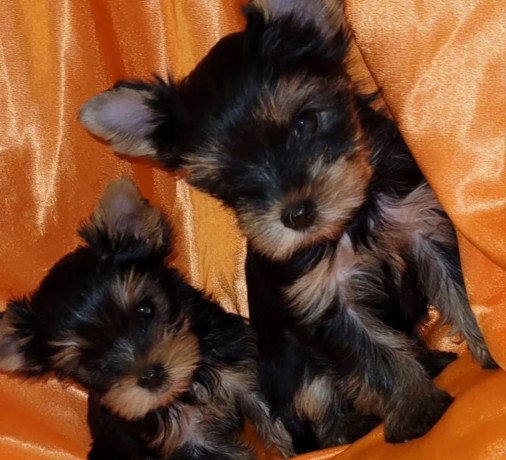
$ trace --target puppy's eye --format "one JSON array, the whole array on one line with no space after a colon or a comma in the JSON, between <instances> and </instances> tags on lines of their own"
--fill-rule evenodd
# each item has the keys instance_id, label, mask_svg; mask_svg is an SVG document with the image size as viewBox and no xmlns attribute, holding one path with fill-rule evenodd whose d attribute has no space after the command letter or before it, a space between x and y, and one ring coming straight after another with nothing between
<instances>
[{"instance_id":1,"label":"puppy's eye","mask_svg":"<svg viewBox=\"0 0 506 460\"><path fill-rule=\"evenodd\" d=\"M307 138L316 133L318 129L319 125L319 117L318 113L312 110L308 110L300 113L295 120L292 127L293 134L298 138L301 139Z\"/></svg>"},{"instance_id":2,"label":"puppy's eye","mask_svg":"<svg viewBox=\"0 0 506 460\"><path fill-rule=\"evenodd\" d=\"M154 317L155 311L155 306L152 300L147 298L141 301L138 305L136 310L138 316L142 321L146 321Z\"/></svg>"}]
</instances>

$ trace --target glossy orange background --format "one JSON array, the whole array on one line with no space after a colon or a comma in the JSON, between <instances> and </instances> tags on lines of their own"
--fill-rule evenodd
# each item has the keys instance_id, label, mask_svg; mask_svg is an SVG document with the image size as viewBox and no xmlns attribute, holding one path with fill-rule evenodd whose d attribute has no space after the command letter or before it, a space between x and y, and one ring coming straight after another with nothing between
<instances>
[{"instance_id":1,"label":"glossy orange background","mask_svg":"<svg viewBox=\"0 0 506 460\"><path fill-rule=\"evenodd\" d=\"M106 183L124 173L131 174L144 194L173 218L178 236L176 264L194 285L206 289L228 309L246 313L246 290L243 271L244 245L231 214L213 200L188 187L181 178L166 173L143 161L133 163L120 159L86 133L76 119L81 103L123 77L148 77L152 71L164 75L168 67L175 76L185 76L220 36L244 26L238 7L243 0L78 0L0 0L0 309L10 295L20 295L35 287L49 267L60 257L77 245L76 227L91 212ZM506 127L505 10L504 0L405 0L401 1L349 0L346 11L356 39L353 67L368 88L377 84L421 167L458 229L466 283L473 307L496 361L506 367L506 199L505 132ZM436 380L457 399L439 423L423 438L397 447L383 443L381 426L353 445L303 457L314 459L497 459L506 457L506 374L502 371L481 371L466 352ZM54 381L27 383L0 375L0 460L84 460L90 442L85 420L85 394L75 386L64 386ZM434 323L427 332L431 344L462 350Z\"/></svg>"}]
</instances>

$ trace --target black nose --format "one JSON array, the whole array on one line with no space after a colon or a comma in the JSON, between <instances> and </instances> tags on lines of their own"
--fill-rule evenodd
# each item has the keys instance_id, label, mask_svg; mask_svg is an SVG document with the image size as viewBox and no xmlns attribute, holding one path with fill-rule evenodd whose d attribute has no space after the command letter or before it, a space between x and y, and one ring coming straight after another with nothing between
<instances>
[{"instance_id":1,"label":"black nose","mask_svg":"<svg viewBox=\"0 0 506 460\"><path fill-rule=\"evenodd\" d=\"M167 378L167 374L165 369L161 364L157 364L146 370L142 376L138 380L138 385L145 389L152 390L157 390L166 382Z\"/></svg>"},{"instance_id":2,"label":"black nose","mask_svg":"<svg viewBox=\"0 0 506 460\"><path fill-rule=\"evenodd\" d=\"M303 230L311 226L314 222L316 218L316 204L311 200L306 198L306 200L293 204L286 208L281 217L282 223L287 227L296 230Z\"/></svg>"}]
</instances>

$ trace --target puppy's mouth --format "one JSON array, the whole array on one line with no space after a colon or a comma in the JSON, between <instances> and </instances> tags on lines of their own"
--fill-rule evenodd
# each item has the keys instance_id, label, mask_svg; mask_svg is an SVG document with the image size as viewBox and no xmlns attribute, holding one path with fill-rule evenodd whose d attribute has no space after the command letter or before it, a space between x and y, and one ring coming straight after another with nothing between
<instances>
[{"instance_id":1,"label":"puppy's mouth","mask_svg":"<svg viewBox=\"0 0 506 460\"><path fill-rule=\"evenodd\" d=\"M294 253L325 241L329 241L339 238L363 202L364 194L360 191L324 201L310 197L288 202L289 204L276 204L266 211L250 209L238 213L240 227L254 249L270 259L278 262L290 259Z\"/></svg>"},{"instance_id":2,"label":"puppy's mouth","mask_svg":"<svg viewBox=\"0 0 506 460\"><path fill-rule=\"evenodd\" d=\"M153 346L151 351L143 362L135 365L138 370L116 382L102 398L102 403L107 407L122 417L129 420L143 418L147 413L162 407L167 407L188 390L201 359L200 355L198 338L189 329L189 323L185 321L181 330L177 332L165 331Z\"/></svg>"},{"instance_id":3,"label":"puppy's mouth","mask_svg":"<svg viewBox=\"0 0 506 460\"><path fill-rule=\"evenodd\" d=\"M258 213L238 216L241 228L254 249L274 261L282 261L287 260L297 251L326 240L336 239L342 232L345 224L350 219L337 217L326 218L323 210L314 215L286 216L277 212L262 214Z\"/></svg>"},{"instance_id":4,"label":"puppy's mouth","mask_svg":"<svg viewBox=\"0 0 506 460\"><path fill-rule=\"evenodd\" d=\"M182 394L189 389L191 381L191 376L184 380L175 381L169 377L164 367L163 372L155 367L140 376L129 376L115 383L102 398L101 402L112 411L121 417L127 420L135 420L143 417L148 413L163 407L169 407Z\"/></svg>"},{"instance_id":5,"label":"puppy's mouth","mask_svg":"<svg viewBox=\"0 0 506 460\"><path fill-rule=\"evenodd\" d=\"M295 252L326 240L331 240L339 237L364 203L367 197L367 189L372 173L366 153L352 157L342 157L331 165L318 161L308 166L306 184L278 195L279 191L274 191L272 195L278 197L267 206L256 208L244 199L237 211L240 226L253 248L275 262L288 260Z\"/></svg>"}]
</instances>

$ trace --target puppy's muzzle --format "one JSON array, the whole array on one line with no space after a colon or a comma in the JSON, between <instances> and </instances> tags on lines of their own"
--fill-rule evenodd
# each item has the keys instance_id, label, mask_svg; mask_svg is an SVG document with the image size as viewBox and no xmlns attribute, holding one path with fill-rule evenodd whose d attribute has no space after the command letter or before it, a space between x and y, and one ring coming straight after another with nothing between
<instances>
[{"instance_id":1,"label":"puppy's muzzle","mask_svg":"<svg viewBox=\"0 0 506 460\"><path fill-rule=\"evenodd\" d=\"M153 391L157 390L163 386L166 382L168 378L167 372L164 367L160 364L156 364L145 371L138 380L138 385L143 388Z\"/></svg>"},{"instance_id":2,"label":"puppy's muzzle","mask_svg":"<svg viewBox=\"0 0 506 460\"><path fill-rule=\"evenodd\" d=\"M313 200L308 199L289 205L282 214L281 221L285 227L295 230L300 231L307 229L315 222L317 214L317 207Z\"/></svg>"}]
</instances>

